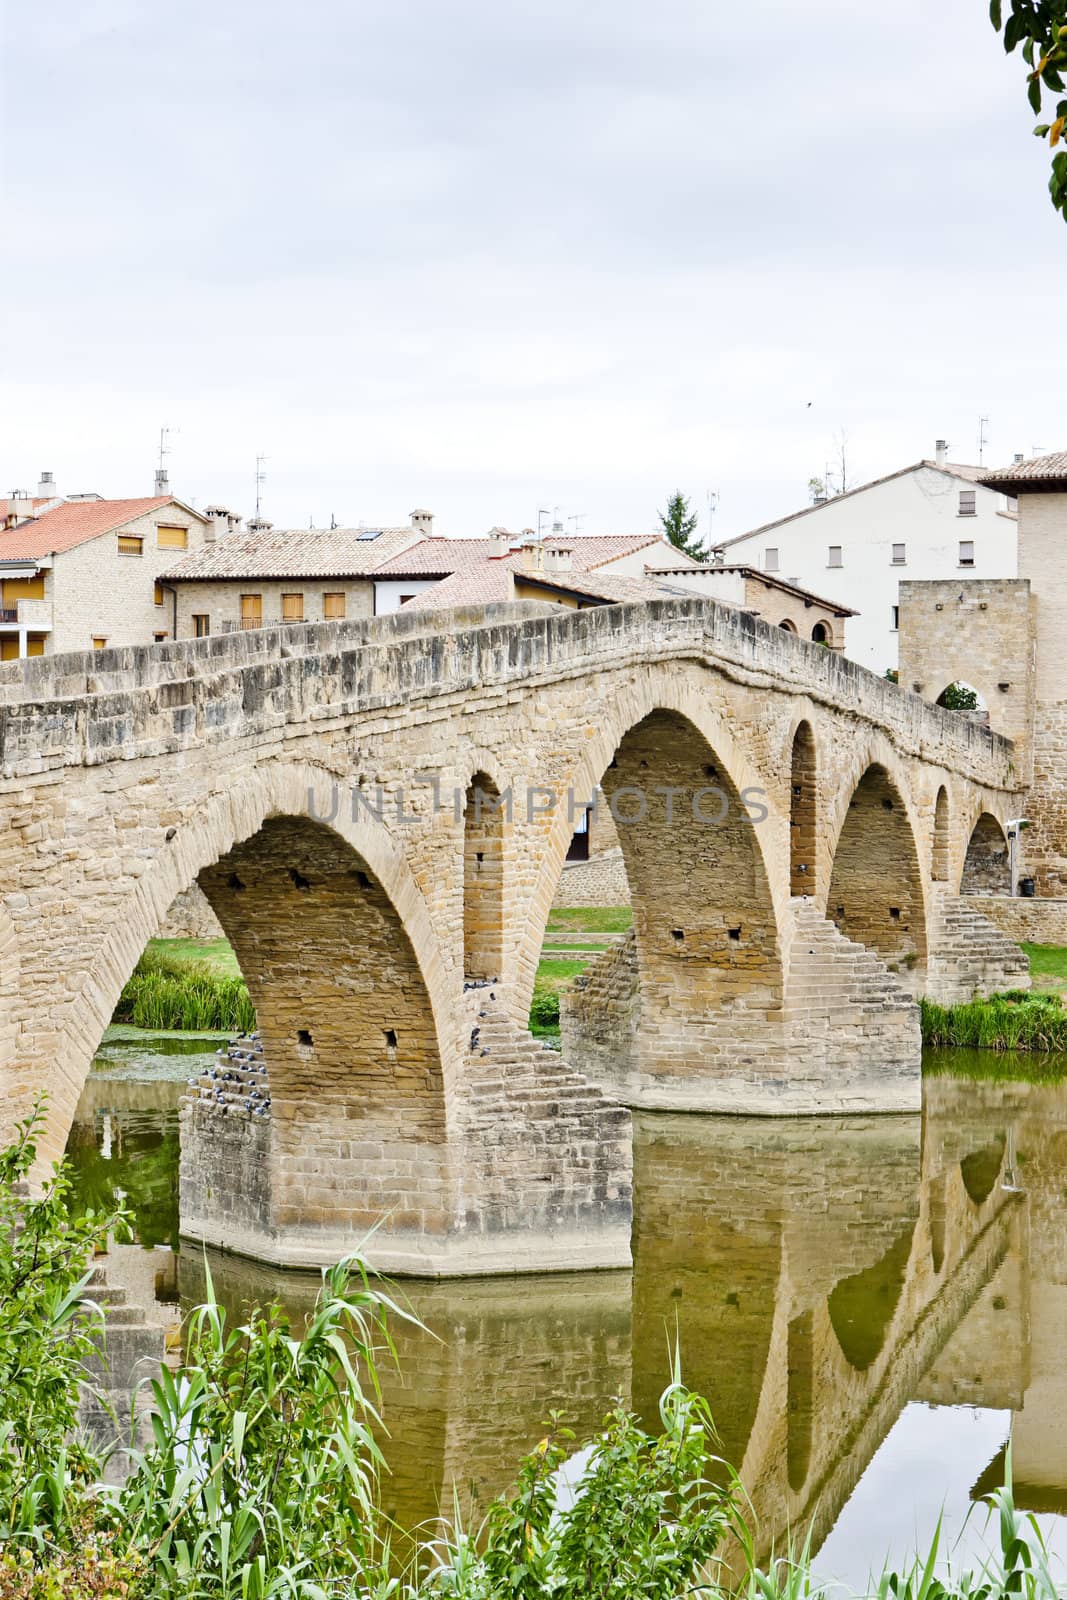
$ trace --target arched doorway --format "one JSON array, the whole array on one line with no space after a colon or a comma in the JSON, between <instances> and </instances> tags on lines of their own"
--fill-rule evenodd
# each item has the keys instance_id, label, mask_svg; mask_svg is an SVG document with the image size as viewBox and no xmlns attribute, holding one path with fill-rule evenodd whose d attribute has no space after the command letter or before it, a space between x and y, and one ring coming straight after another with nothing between
<instances>
[{"instance_id":1,"label":"arched doorway","mask_svg":"<svg viewBox=\"0 0 1067 1600\"><path fill-rule=\"evenodd\" d=\"M814 643L830 647L833 643L831 631L828 624L823 621L819 621L814 624L811 633L811 638Z\"/></svg>"},{"instance_id":2,"label":"arched doorway","mask_svg":"<svg viewBox=\"0 0 1067 1600\"><path fill-rule=\"evenodd\" d=\"M828 901L828 914L846 936L878 952L892 967L909 969L926 963L927 948L922 881L913 832L902 798L885 767L875 764L867 769L852 795L835 851Z\"/></svg>"},{"instance_id":3,"label":"arched doorway","mask_svg":"<svg viewBox=\"0 0 1067 1600\"><path fill-rule=\"evenodd\" d=\"M796 636L798 632L796 625L791 619L786 618L780 621L778 626L781 630Z\"/></svg>"},{"instance_id":4,"label":"arched doorway","mask_svg":"<svg viewBox=\"0 0 1067 1600\"><path fill-rule=\"evenodd\" d=\"M813 896L816 891L816 761L814 737L810 723L804 721L798 726L793 742L791 760L790 823L790 882L792 896Z\"/></svg>"},{"instance_id":5,"label":"arched doorway","mask_svg":"<svg viewBox=\"0 0 1067 1600\"><path fill-rule=\"evenodd\" d=\"M968 844L963 870L960 891L962 895L1009 895L1011 891L1010 858L1009 844L1001 824L991 813L983 813L977 820Z\"/></svg>"},{"instance_id":6,"label":"arched doorway","mask_svg":"<svg viewBox=\"0 0 1067 1600\"><path fill-rule=\"evenodd\" d=\"M473 775L466 794L464 830L464 976L469 981L499 980L502 970L504 919L503 906L504 884L504 808L498 787L484 772Z\"/></svg>"},{"instance_id":7,"label":"arched doorway","mask_svg":"<svg viewBox=\"0 0 1067 1600\"><path fill-rule=\"evenodd\" d=\"M938 791L935 805L931 863L931 876L936 881L947 881L949 874L949 807L947 789L942 785Z\"/></svg>"}]
</instances>

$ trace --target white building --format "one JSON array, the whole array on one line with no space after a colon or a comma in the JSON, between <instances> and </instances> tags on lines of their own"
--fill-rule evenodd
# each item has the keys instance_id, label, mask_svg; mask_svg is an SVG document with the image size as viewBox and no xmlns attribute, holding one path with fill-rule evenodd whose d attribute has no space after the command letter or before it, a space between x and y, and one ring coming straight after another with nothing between
<instances>
[{"instance_id":1,"label":"white building","mask_svg":"<svg viewBox=\"0 0 1067 1600\"><path fill-rule=\"evenodd\" d=\"M854 609L857 614L849 620L845 654L878 674L897 667L898 584L901 579L1010 578L1017 574L1017 532L1014 500L978 482L986 468L948 463L944 441L938 441L934 460L925 460L715 546L714 559L731 563L745 563Z\"/></svg>"}]
</instances>

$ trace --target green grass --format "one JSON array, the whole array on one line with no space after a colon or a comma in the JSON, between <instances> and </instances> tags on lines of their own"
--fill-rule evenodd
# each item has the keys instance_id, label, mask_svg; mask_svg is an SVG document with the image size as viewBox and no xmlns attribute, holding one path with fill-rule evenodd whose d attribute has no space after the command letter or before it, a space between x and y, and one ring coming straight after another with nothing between
<instances>
[{"instance_id":1,"label":"green grass","mask_svg":"<svg viewBox=\"0 0 1067 1600\"><path fill-rule=\"evenodd\" d=\"M155 939L150 941L147 947L147 953L170 961L206 967L218 975L223 977L240 978L241 974L237 959L228 941L223 938L205 940L183 939Z\"/></svg>"},{"instance_id":2,"label":"green grass","mask_svg":"<svg viewBox=\"0 0 1067 1600\"><path fill-rule=\"evenodd\" d=\"M1031 974L1035 979L1054 980L1052 984L1046 983L1042 987L1047 987L1067 985L1067 948L1028 943L1023 943L1021 947L1029 959Z\"/></svg>"},{"instance_id":3,"label":"green grass","mask_svg":"<svg viewBox=\"0 0 1067 1600\"><path fill-rule=\"evenodd\" d=\"M632 926L633 915L630 906L625 907L557 908L550 912L547 925L547 932L624 933Z\"/></svg>"}]
</instances>

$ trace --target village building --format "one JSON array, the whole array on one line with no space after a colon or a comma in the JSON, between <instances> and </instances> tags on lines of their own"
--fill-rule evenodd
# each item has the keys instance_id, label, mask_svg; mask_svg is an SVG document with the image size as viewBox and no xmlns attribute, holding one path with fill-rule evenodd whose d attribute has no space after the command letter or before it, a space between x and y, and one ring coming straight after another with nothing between
<instances>
[{"instance_id":1,"label":"village building","mask_svg":"<svg viewBox=\"0 0 1067 1600\"><path fill-rule=\"evenodd\" d=\"M0 534L0 661L61 652L143 644L173 638L175 633L174 595L162 578L180 552L196 550L215 534L213 519L165 492L151 497L110 500L94 495L64 498L56 495L14 496L5 502L5 525Z\"/></svg>"},{"instance_id":2,"label":"village building","mask_svg":"<svg viewBox=\"0 0 1067 1600\"><path fill-rule=\"evenodd\" d=\"M1014 577L1017 569L1016 505L1009 487L983 482L983 467L948 462L946 442L938 440L934 456L836 496L819 500L797 512L715 545L714 558L726 565L741 563L855 610L855 620L850 623L845 654L880 675L898 667L899 581Z\"/></svg>"},{"instance_id":3,"label":"village building","mask_svg":"<svg viewBox=\"0 0 1067 1600\"><path fill-rule=\"evenodd\" d=\"M436 545L447 541L432 538L432 512L416 510L407 525L311 529L276 529L268 522L256 521L171 566L165 578L176 594L177 637L202 636L277 625L366 618L375 614L375 586L371 573L385 559L429 538Z\"/></svg>"},{"instance_id":4,"label":"village building","mask_svg":"<svg viewBox=\"0 0 1067 1600\"><path fill-rule=\"evenodd\" d=\"M845 623L857 613L848 606L821 597L778 576L744 564L723 563L714 565L692 565L661 570L656 574L661 583L672 586L675 592L705 597L736 607L799 637L841 652L845 651Z\"/></svg>"}]
</instances>

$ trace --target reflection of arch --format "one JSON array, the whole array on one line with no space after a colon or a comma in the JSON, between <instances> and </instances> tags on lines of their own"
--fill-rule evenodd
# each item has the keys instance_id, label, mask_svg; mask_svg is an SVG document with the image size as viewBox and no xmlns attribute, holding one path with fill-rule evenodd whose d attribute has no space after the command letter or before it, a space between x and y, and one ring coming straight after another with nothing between
<instances>
[{"instance_id":1,"label":"reflection of arch","mask_svg":"<svg viewBox=\"0 0 1067 1600\"><path fill-rule=\"evenodd\" d=\"M503 959L504 814L498 787L485 773L475 773L466 794L464 834L464 977L473 980L500 979Z\"/></svg>"},{"instance_id":2,"label":"reflection of arch","mask_svg":"<svg viewBox=\"0 0 1067 1600\"><path fill-rule=\"evenodd\" d=\"M791 763L790 852L790 879L792 896L814 895L816 891L816 758L813 732L810 724L805 720L798 727L793 741Z\"/></svg>"},{"instance_id":3,"label":"reflection of arch","mask_svg":"<svg viewBox=\"0 0 1067 1600\"><path fill-rule=\"evenodd\" d=\"M884 766L874 764L868 767L854 790L837 842L828 900L828 913L848 937L873 949L891 962L903 962L905 966L925 962L927 949L922 881L912 826L900 792Z\"/></svg>"},{"instance_id":4,"label":"reflection of arch","mask_svg":"<svg viewBox=\"0 0 1067 1600\"><path fill-rule=\"evenodd\" d=\"M807 1479L811 1455L813 1416L813 1314L809 1309L792 1320L788 1327L787 1350L788 1375L787 1382L787 1472L789 1487L799 1493Z\"/></svg>"},{"instance_id":5,"label":"reflection of arch","mask_svg":"<svg viewBox=\"0 0 1067 1600\"><path fill-rule=\"evenodd\" d=\"M451 991L424 900L400 848L367 806L350 810L340 778L317 766L280 763L257 767L247 778L205 798L194 817L151 862L135 891L116 907L111 936L100 950L62 1024L62 1032L52 1054L67 1070L54 1076L47 1139L41 1141L42 1158L61 1154L79 1093L96 1046L113 1013L124 984L176 896L241 843L252 839L270 817L309 823L316 817L332 819L316 826L335 841L333 848L348 847L344 873L353 873L350 889L366 893L360 873L391 907L405 943L399 954L391 957L390 984L402 974L412 980L411 951L418 967L420 991L428 995L435 1022L434 1066L427 1059L427 1071L437 1071L437 1039L445 1038ZM297 892L301 898L285 904L297 917L287 924L291 943L302 940L304 899L294 878L282 890ZM239 921L249 922L248 901L243 898L228 909L230 937L252 937L255 929L238 929ZM237 954L255 998L256 953ZM354 984L352 951L346 951L342 969L346 983Z\"/></svg>"},{"instance_id":6,"label":"reflection of arch","mask_svg":"<svg viewBox=\"0 0 1067 1600\"><path fill-rule=\"evenodd\" d=\"M793 635L797 635L798 631L795 623L790 618L785 618L779 622L778 627L782 630Z\"/></svg>"},{"instance_id":7,"label":"reflection of arch","mask_svg":"<svg viewBox=\"0 0 1067 1600\"><path fill-rule=\"evenodd\" d=\"M1001 824L992 814L986 812L979 816L969 840L963 870L960 893L964 895L985 894L1010 894L1010 863L1008 842Z\"/></svg>"},{"instance_id":8,"label":"reflection of arch","mask_svg":"<svg viewBox=\"0 0 1067 1600\"><path fill-rule=\"evenodd\" d=\"M931 867L932 878L937 881L947 881L949 874L949 807L947 789L942 785L938 791L935 806Z\"/></svg>"},{"instance_id":9,"label":"reflection of arch","mask_svg":"<svg viewBox=\"0 0 1067 1600\"><path fill-rule=\"evenodd\" d=\"M999 1133L991 1143L961 1159L960 1170L966 1192L974 1204L981 1205L991 1194L1000 1173L1006 1146L1005 1134Z\"/></svg>"},{"instance_id":10,"label":"reflection of arch","mask_svg":"<svg viewBox=\"0 0 1067 1600\"><path fill-rule=\"evenodd\" d=\"M946 1205L944 1180L942 1176L931 1186L929 1216L932 1266L935 1274L939 1274L943 1266L945 1255L946 1223Z\"/></svg>"},{"instance_id":11,"label":"reflection of arch","mask_svg":"<svg viewBox=\"0 0 1067 1600\"><path fill-rule=\"evenodd\" d=\"M830 1319L843 1354L856 1371L865 1371L879 1355L902 1291L914 1233L914 1221L903 1230L897 1239L874 1265L840 1281L831 1292L827 1302Z\"/></svg>"}]
</instances>

